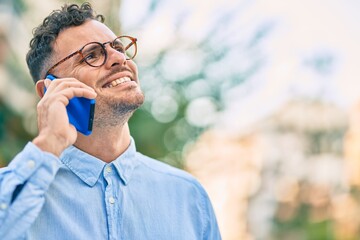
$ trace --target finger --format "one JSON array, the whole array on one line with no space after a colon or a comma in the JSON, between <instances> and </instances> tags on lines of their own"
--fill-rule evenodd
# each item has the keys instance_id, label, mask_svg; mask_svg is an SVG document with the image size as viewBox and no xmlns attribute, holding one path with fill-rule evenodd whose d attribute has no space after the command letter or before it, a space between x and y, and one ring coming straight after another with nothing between
<instances>
[{"instance_id":1,"label":"finger","mask_svg":"<svg viewBox=\"0 0 360 240\"><path fill-rule=\"evenodd\" d=\"M59 92L52 97L57 98L58 98L66 105L67 105L69 100L75 97L82 97L90 99L92 99L96 98L97 95L93 89L89 90L90 89L80 88L69 88L65 89L60 92Z\"/></svg>"},{"instance_id":2,"label":"finger","mask_svg":"<svg viewBox=\"0 0 360 240\"><path fill-rule=\"evenodd\" d=\"M54 92L61 91L68 88L82 88L90 90L94 90L92 88L81 82L76 80L72 80L70 79L66 80L61 79L61 81L55 81L51 82L49 87L48 88L48 92Z\"/></svg>"},{"instance_id":3,"label":"finger","mask_svg":"<svg viewBox=\"0 0 360 240\"><path fill-rule=\"evenodd\" d=\"M45 87L48 88L51 83L51 80L47 79L45 79L44 82Z\"/></svg>"},{"instance_id":4,"label":"finger","mask_svg":"<svg viewBox=\"0 0 360 240\"><path fill-rule=\"evenodd\" d=\"M75 78L60 78L58 79L52 80L52 81L48 79L44 79L47 80L49 80L51 84L52 85L56 85L54 86L61 85L64 83L75 82L82 84L84 84L84 86L88 86L87 85Z\"/></svg>"}]
</instances>

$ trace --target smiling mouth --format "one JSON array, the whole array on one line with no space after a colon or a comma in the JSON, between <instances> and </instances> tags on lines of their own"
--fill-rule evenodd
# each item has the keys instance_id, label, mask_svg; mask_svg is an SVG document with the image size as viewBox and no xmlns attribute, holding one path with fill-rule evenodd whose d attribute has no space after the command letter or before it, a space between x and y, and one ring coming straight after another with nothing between
<instances>
[{"instance_id":1,"label":"smiling mouth","mask_svg":"<svg viewBox=\"0 0 360 240\"><path fill-rule=\"evenodd\" d=\"M103 88L110 88L115 87L121 84L128 82L129 82L132 80L128 77L123 77L118 79L117 79L104 85Z\"/></svg>"}]
</instances>

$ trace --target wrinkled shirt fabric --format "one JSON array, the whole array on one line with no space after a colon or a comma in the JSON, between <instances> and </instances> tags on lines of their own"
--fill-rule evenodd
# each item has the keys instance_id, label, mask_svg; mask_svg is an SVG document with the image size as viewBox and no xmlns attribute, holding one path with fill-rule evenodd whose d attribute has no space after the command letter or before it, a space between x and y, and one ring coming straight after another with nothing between
<instances>
[{"instance_id":1,"label":"wrinkled shirt fabric","mask_svg":"<svg viewBox=\"0 0 360 240\"><path fill-rule=\"evenodd\" d=\"M13 160L7 167L0 169L0 239L9 240L46 240L50 239L83 240L119 239L130 240L195 240L199 239L214 240L221 239L214 212L209 199L203 188L190 174L138 153L132 138L131 143L127 150L115 160L110 163L106 163L72 146L66 149L59 158L51 154L42 151L30 142L25 147Z\"/></svg>"}]
</instances>

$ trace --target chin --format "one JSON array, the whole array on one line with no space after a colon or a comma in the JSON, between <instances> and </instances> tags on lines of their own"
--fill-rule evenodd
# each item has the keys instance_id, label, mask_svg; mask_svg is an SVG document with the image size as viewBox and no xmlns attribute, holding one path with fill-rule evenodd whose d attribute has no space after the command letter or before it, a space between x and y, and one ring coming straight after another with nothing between
<instances>
[{"instance_id":1,"label":"chin","mask_svg":"<svg viewBox=\"0 0 360 240\"><path fill-rule=\"evenodd\" d=\"M113 97L110 99L97 98L97 101L95 106L95 110L94 127L98 127L115 126L122 125L129 120L134 111L141 107L144 102L144 95L141 91L139 94L131 94L131 96L123 96L120 98L115 98Z\"/></svg>"}]
</instances>

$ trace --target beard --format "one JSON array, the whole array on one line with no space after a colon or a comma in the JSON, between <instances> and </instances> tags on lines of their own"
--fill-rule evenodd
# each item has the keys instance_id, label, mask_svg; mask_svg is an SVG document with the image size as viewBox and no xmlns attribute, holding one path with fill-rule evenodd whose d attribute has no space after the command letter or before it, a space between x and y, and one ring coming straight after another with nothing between
<instances>
[{"instance_id":1,"label":"beard","mask_svg":"<svg viewBox=\"0 0 360 240\"><path fill-rule=\"evenodd\" d=\"M127 122L134 112L136 110L143 104L144 100L144 95L141 91L131 96L125 96L120 99L97 99L95 110L94 123L93 122L95 128L113 127L123 125Z\"/></svg>"}]
</instances>

